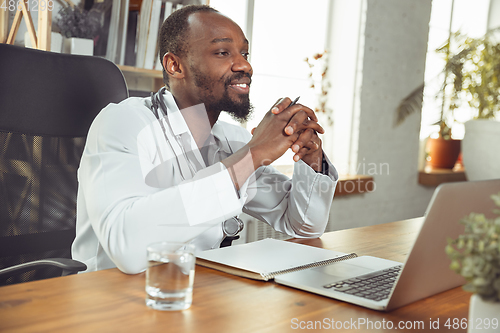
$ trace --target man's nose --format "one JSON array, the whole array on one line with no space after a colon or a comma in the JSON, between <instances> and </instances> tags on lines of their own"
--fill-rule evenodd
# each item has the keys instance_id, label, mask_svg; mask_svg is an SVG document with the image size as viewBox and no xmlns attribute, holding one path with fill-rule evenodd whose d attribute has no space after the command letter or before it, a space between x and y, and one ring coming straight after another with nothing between
<instances>
[{"instance_id":1,"label":"man's nose","mask_svg":"<svg viewBox=\"0 0 500 333\"><path fill-rule=\"evenodd\" d=\"M239 55L235 60L233 63L232 70L235 72L243 72L252 74L254 72L253 71L252 67L248 61L243 55Z\"/></svg>"}]
</instances>

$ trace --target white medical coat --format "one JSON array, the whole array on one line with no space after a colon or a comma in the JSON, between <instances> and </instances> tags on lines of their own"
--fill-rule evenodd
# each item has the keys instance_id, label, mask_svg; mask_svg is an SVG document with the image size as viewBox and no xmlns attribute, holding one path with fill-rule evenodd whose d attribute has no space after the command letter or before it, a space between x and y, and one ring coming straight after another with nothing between
<instances>
[{"instance_id":1,"label":"white medical coat","mask_svg":"<svg viewBox=\"0 0 500 333\"><path fill-rule=\"evenodd\" d=\"M335 168L329 162L329 175L324 175L316 172L301 160L295 164L292 180L270 166L261 166L237 192L228 171L220 161L241 148L252 138L244 128L219 121L212 128L212 137L207 166L172 95L167 91L163 96L168 109L166 119L160 112L160 118L165 128L165 133L151 110L150 98L129 98L118 104L110 104L100 112L91 126L78 172L79 187L78 191L76 237L72 247L73 258L84 262L90 271L116 267L126 273L139 273L147 268L146 247L151 243L161 241L193 242L199 251L218 247L224 237L221 225L223 221L244 212L267 223L275 229L293 237L313 238L322 235L326 226L336 184L338 177Z\"/></svg>"}]
</instances>

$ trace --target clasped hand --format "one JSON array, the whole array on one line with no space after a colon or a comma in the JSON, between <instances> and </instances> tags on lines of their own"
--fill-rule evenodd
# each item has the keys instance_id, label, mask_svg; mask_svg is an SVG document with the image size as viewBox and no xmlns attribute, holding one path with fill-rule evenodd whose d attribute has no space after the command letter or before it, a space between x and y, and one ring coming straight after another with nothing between
<instances>
[{"instance_id":1,"label":"clasped hand","mask_svg":"<svg viewBox=\"0 0 500 333\"><path fill-rule=\"evenodd\" d=\"M317 133L324 134L324 129L318 124L318 120L313 110L300 104L296 104L289 107L291 103L291 99L287 97L279 100L266 114L258 126L251 131L253 137L248 144L252 153L252 158L261 165L268 165L281 156L290 148L296 154L292 157L296 162L301 159L316 171L321 171L323 154L321 147L322 143Z\"/></svg>"}]
</instances>

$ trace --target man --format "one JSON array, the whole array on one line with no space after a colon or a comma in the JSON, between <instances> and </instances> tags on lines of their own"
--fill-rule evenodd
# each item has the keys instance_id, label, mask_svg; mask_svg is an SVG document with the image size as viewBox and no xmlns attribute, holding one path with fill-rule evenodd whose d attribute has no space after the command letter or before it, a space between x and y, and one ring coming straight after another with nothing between
<instances>
[{"instance_id":1,"label":"man","mask_svg":"<svg viewBox=\"0 0 500 333\"><path fill-rule=\"evenodd\" d=\"M248 42L238 25L212 8L205 6L187 6L175 12L164 22L160 34L160 49L167 92L163 89L150 99L130 98L117 105L111 103L98 115L91 127L79 171L79 187L77 207L77 234L72 249L74 258L86 263L89 271L115 267L127 273L137 273L146 269L146 246L156 241L177 241L194 243L199 251L219 247L227 236L232 236L240 228L235 217L244 212L266 222L277 230L294 237L318 237L324 232L337 179L336 171L323 154L317 132L323 132L313 111L299 104L292 106L290 98L280 99L251 135L243 128L217 121L223 109L242 121L249 116L251 108L248 96L253 69L248 62ZM295 169L291 180L268 165L290 148L295 152Z\"/></svg>"}]
</instances>

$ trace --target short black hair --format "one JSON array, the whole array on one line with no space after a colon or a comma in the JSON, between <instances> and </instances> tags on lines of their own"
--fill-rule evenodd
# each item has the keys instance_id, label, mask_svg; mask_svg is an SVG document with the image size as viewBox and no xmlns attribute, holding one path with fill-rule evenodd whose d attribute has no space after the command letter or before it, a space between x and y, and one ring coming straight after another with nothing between
<instances>
[{"instance_id":1,"label":"short black hair","mask_svg":"<svg viewBox=\"0 0 500 333\"><path fill-rule=\"evenodd\" d=\"M189 5L183 7L180 9L173 12L165 21L162 25L160 30L158 42L159 44L159 54L160 62L163 66L163 58L166 53L170 52L178 56L184 56L187 52L187 42L186 44L188 29L188 19L190 15L196 12L219 12L215 9L206 5ZM165 69L163 68L163 81L169 88L169 79Z\"/></svg>"}]
</instances>

